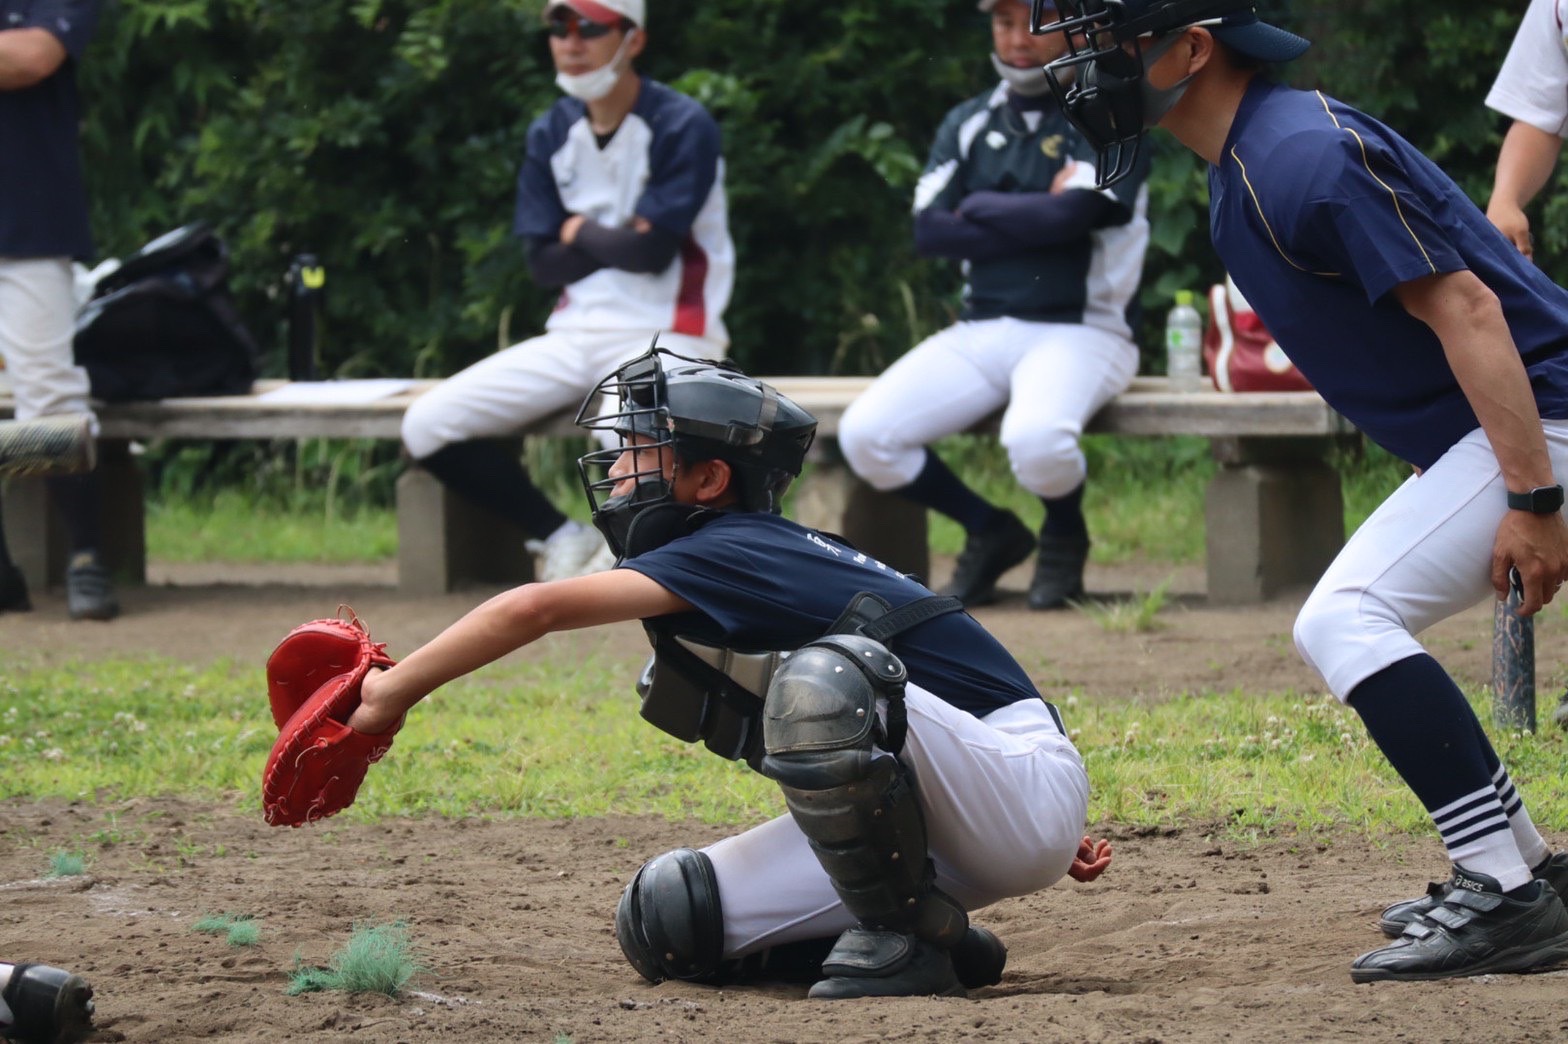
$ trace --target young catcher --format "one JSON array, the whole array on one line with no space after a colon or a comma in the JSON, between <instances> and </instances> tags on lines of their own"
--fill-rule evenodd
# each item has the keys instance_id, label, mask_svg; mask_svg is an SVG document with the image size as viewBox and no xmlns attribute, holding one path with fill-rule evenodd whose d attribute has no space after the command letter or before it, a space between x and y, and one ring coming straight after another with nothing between
<instances>
[{"instance_id":1,"label":"young catcher","mask_svg":"<svg viewBox=\"0 0 1568 1044\"><path fill-rule=\"evenodd\" d=\"M1418 469L1353 535L1306 602L1294 627L1297 647L1337 696L1358 713L1375 743L1429 811L1454 866L1448 883L1384 911L1380 926L1397 940L1352 962L1354 981L1411 980L1530 970L1568 959L1568 854L1552 855L1462 692L1413 635L1519 580L1526 614L1549 602L1568 573L1568 535L1557 471L1568 471L1568 294L1536 270L1435 165L1388 127L1319 92L1289 89L1259 74L1262 65L1299 57L1308 41L1258 20L1251 0L1060 0L1062 20L1036 0L1035 30L1062 32L1072 53L1047 69L1070 117L1098 149L1102 185L1134 169L1146 128L1158 124L1208 162L1212 237L1226 269L1282 347L1327 401L1371 438Z\"/></svg>"},{"instance_id":2,"label":"young catcher","mask_svg":"<svg viewBox=\"0 0 1568 1044\"><path fill-rule=\"evenodd\" d=\"M646 979L733 983L763 978L815 978L815 998L949 994L999 981L1006 950L989 931L969 925L967 911L1048 887L1064 874L1091 881L1111 862L1110 845L1083 837L1089 782L1061 721L1016 661L961 606L843 543L780 517L778 501L801 467L817 422L774 389L726 364L691 360L657 349L624 365L589 396L578 422L619 435L621 448L591 452L579 462L596 523L622 560L612 571L511 589L483 604L398 664L365 676L357 708L350 679L319 686L342 707L317 716L359 766L348 789L323 801L296 767L313 736L290 747L291 717L267 773L268 816L274 822L299 822L346 806L366 761L383 754L408 709L434 689L548 633L641 618L655 651L640 686L643 716L662 729L749 765L780 784L790 813L701 850L681 848L647 861L627 887L616 914L617 937L628 960ZM337 656L330 639L308 633L284 641L268 666L271 684L317 689L310 671ZM365 666L390 664L365 638ZM595 419L601 392L618 406ZM316 781L343 773L335 764L314 774ZM327 705L319 701L299 710L308 718Z\"/></svg>"}]
</instances>

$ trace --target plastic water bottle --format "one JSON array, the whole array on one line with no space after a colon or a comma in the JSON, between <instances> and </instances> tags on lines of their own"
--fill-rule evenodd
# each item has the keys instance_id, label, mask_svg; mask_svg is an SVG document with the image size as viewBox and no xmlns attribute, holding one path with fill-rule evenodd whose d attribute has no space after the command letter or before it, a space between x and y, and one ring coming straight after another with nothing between
<instances>
[{"instance_id":1,"label":"plastic water bottle","mask_svg":"<svg viewBox=\"0 0 1568 1044\"><path fill-rule=\"evenodd\" d=\"M1173 390L1183 392L1200 391L1203 387L1202 364L1202 346L1203 330L1201 317L1194 305L1194 293L1188 290L1178 290L1175 295L1175 305L1168 315L1166 327L1166 351L1167 373L1171 380Z\"/></svg>"}]
</instances>

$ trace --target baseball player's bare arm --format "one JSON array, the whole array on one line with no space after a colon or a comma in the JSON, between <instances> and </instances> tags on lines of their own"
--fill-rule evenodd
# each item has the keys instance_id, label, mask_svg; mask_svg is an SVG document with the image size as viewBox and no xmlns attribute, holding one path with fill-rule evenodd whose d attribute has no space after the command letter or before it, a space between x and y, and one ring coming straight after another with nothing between
<instances>
[{"instance_id":1,"label":"baseball player's bare arm","mask_svg":"<svg viewBox=\"0 0 1568 1044\"><path fill-rule=\"evenodd\" d=\"M1448 362L1490 442L1509 490L1519 492L1556 483L1539 415L1524 367L1495 294L1468 270L1431 276L1401 284L1394 292L1404 308L1432 329L1442 344ZM1507 596L1509 566L1517 567L1523 582L1522 613L1533 613L1549 602L1568 573L1568 528L1560 514L1538 515L1523 511L1507 511L1496 535L1490 576L1499 598Z\"/></svg>"},{"instance_id":2,"label":"baseball player's bare arm","mask_svg":"<svg viewBox=\"0 0 1568 1044\"><path fill-rule=\"evenodd\" d=\"M1524 256L1534 258L1528 219L1523 210L1545 186L1557 162L1562 146L1562 138L1517 119L1508 130L1499 155L1491 197L1487 207L1487 216L1514 244Z\"/></svg>"},{"instance_id":3,"label":"baseball player's bare arm","mask_svg":"<svg viewBox=\"0 0 1568 1044\"><path fill-rule=\"evenodd\" d=\"M67 53L61 41L47 30L39 28L25 28L0 31L0 90L13 90L31 87L55 73L66 59Z\"/></svg>"},{"instance_id":4,"label":"baseball player's bare arm","mask_svg":"<svg viewBox=\"0 0 1568 1044\"><path fill-rule=\"evenodd\" d=\"M654 617L692 609L691 605L644 575L625 568L580 577L517 587L496 596L477 607L392 668L365 678L361 704L347 722L354 730L376 735L392 727L404 712L435 689L549 633L590 627L614 622Z\"/></svg>"}]
</instances>

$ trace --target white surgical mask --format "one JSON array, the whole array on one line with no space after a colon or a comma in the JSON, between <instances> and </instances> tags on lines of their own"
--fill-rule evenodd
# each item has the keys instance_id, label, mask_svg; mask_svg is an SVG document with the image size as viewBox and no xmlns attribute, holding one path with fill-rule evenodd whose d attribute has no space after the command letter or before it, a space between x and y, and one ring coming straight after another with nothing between
<instances>
[{"instance_id":1,"label":"white surgical mask","mask_svg":"<svg viewBox=\"0 0 1568 1044\"><path fill-rule=\"evenodd\" d=\"M585 102L594 102L606 96L613 88L624 69L623 58L633 35L638 30L629 30L614 55L604 66L586 73L573 75L559 72L555 80L557 86L566 94Z\"/></svg>"}]
</instances>

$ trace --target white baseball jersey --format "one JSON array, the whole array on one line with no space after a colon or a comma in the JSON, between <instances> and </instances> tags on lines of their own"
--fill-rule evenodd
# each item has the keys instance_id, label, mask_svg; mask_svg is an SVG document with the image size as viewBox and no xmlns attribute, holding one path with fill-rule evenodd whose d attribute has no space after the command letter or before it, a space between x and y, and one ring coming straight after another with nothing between
<instances>
[{"instance_id":1,"label":"white baseball jersey","mask_svg":"<svg viewBox=\"0 0 1568 1044\"><path fill-rule=\"evenodd\" d=\"M1532 0L1486 101L1488 106L1514 119L1560 137L1568 137L1568 28L1568 0Z\"/></svg>"}]
</instances>

